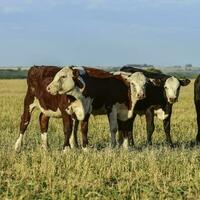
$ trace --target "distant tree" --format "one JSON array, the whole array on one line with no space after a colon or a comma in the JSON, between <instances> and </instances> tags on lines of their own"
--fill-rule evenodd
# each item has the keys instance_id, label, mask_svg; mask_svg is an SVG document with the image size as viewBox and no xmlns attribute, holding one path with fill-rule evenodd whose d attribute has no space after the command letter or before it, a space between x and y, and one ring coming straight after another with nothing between
<instances>
[{"instance_id":1,"label":"distant tree","mask_svg":"<svg viewBox=\"0 0 200 200\"><path fill-rule=\"evenodd\" d=\"M192 66L192 64L186 64L185 67L187 68L191 68Z\"/></svg>"}]
</instances>

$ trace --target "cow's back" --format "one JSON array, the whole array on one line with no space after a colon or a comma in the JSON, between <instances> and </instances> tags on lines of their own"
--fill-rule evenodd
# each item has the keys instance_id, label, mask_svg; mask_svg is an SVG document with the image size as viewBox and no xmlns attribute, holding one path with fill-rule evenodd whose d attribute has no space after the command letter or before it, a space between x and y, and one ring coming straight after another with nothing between
<instances>
[{"instance_id":1,"label":"cow's back","mask_svg":"<svg viewBox=\"0 0 200 200\"><path fill-rule=\"evenodd\" d=\"M87 86L86 91L93 100L93 107L94 109L98 109L104 106L109 105L107 106L112 105L116 103L123 103L127 101L128 101L128 87L124 84L122 80L119 80L119 78L117 78L112 74L108 72L101 70L89 69L91 70L86 70L87 73L83 78Z\"/></svg>"},{"instance_id":2,"label":"cow's back","mask_svg":"<svg viewBox=\"0 0 200 200\"><path fill-rule=\"evenodd\" d=\"M196 102L200 101L200 74L196 79L194 83L194 98L195 102Z\"/></svg>"}]
</instances>

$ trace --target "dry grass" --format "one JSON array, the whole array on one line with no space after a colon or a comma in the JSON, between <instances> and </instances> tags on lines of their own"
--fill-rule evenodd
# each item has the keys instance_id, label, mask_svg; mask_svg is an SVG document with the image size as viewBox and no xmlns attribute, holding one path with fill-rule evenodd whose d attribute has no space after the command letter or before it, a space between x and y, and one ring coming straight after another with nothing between
<instances>
[{"instance_id":1,"label":"dry grass","mask_svg":"<svg viewBox=\"0 0 200 200\"><path fill-rule=\"evenodd\" d=\"M162 122L156 119L156 129L153 136L153 141L154 145L150 148L145 147L146 134L144 117L137 119L135 126L135 131L134 135L136 147L134 151L129 152L121 150L112 150L108 147L109 141L109 137L108 126L106 117L92 117L90 121L89 137L90 141L95 147L86 152L79 150L71 150L66 154L62 154L61 149L63 142L62 121L58 119L51 119L49 130L49 135L51 150L49 153L44 153L40 147L40 135L38 121L38 112L34 113L28 130L23 152L19 154L15 154L13 147L18 134L20 116L22 112L23 100L26 88L26 84L25 80L1 80L0 83L0 189L0 199L110 199L200 199L200 148L190 146L191 140L194 140L196 133L196 119L193 102L193 83L181 91L179 102L174 106L172 124L172 136L173 140L177 145L176 149L171 149L164 144L165 138L162 127Z\"/></svg>"}]
</instances>

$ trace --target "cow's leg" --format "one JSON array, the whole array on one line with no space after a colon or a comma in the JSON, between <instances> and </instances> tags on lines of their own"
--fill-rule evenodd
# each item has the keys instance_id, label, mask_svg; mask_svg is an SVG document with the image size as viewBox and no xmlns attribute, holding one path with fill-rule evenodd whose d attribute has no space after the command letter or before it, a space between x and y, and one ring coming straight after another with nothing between
<instances>
[{"instance_id":1,"label":"cow's leg","mask_svg":"<svg viewBox=\"0 0 200 200\"><path fill-rule=\"evenodd\" d=\"M116 134L118 129L117 116L117 111L115 107L113 107L110 113L108 113L109 124L111 135L111 147L114 148L115 148L116 144Z\"/></svg>"},{"instance_id":2,"label":"cow's leg","mask_svg":"<svg viewBox=\"0 0 200 200\"><path fill-rule=\"evenodd\" d=\"M134 146L133 131L133 125L136 115L137 114L133 114L132 118L127 121L129 121L127 129L128 129L128 140L129 146L133 147Z\"/></svg>"},{"instance_id":3,"label":"cow's leg","mask_svg":"<svg viewBox=\"0 0 200 200\"><path fill-rule=\"evenodd\" d=\"M78 129L79 121L76 119L74 123L73 132L73 133L70 138L70 144L71 148L78 148L78 140L77 135Z\"/></svg>"},{"instance_id":4,"label":"cow's leg","mask_svg":"<svg viewBox=\"0 0 200 200\"><path fill-rule=\"evenodd\" d=\"M42 113L40 113L39 120L41 133L42 147L44 150L47 150L49 146L48 141L47 134L49 121L49 117L46 116Z\"/></svg>"},{"instance_id":5,"label":"cow's leg","mask_svg":"<svg viewBox=\"0 0 200 200\"><path fill-rule=\"evenodd\" d=\"M147 110L145 115L146 117L146 121L147 137L147 145L152 145L152 135L154 131L155 127L154 122L154 111L152 109L148 109L150 110Z\"/></svg>"},{"instance_id":6,"label":"cow's leg","mask_svg":"<svg viewBox=\"0 0 200 200\"><path fill-rule=\"evenodd\" d=\"M195 104L197 117L197 121L198 131L196 137L196 141L199 145L200 141L200 101L197 101L196 99Z\"/></svg>"},{"instance_id":7,"label":"cow's leg","mask_svg":"<svg viewBox=\"0 0 200 200\"><path fill-rule=\"evenodd\" d=\"M119 147L121 147L123 143L124 139L123 126L123 121L119 120L118 121L118 143Z\"/></svg>"},{"instance_id":8,"label":"cow's leg","mask_svg":"<svg viewBox=\"0 0 200 200\"><path fill-rule=\"evenodd\" d=\"M31 117L31 113L34 108L34 104L31 108L31 104L33 104L34 100L34 96L32 95L30 90L28 88L24 101L24 109L23 113L21 117L20 127L20 131L19 136L15 144L15 150L16 152L20 152L21 150L24 134L29 124Z\"/></svg>"},{"instance_id":9,"label":"cow's leg","mask_svg":"<svg viewBox=\"0 0 200 200\"><path fill-rule=\"evenodd\" d=\"M170 133L170 117L166 118L168 119L163 120L164 132L165 130L166 138L166 143L170 145L172 148L173 146L173 145Z\"/></svg>"},{"instance_id":10,"label":"cow's leg","mask_svg":"<svg viewBox=\"0 0 200 200\"><path fill-rule=\"evenodd\" d=\"M82 145L83 149L87 147L88 143L88 123L90 115L91 114L87 114L84 119L81 123L81 127L82 137Z\"/></svg>"},{"instance_id":11,"label":"cow's leg","mask_svg":"<svg viewBox=\"0 0 200 200\"><path fill-rule=\"evenodd\" d=\"M170 105L168 105L166 109L166 111L168 115L169 116L165 119L163 121L164 130L166 135L166 143L170 145L172 148L173 146L173 145L170 133L170 128L171 130L170 123L172 110L172 106Z\"/></svg>"},{"instance_id":12,"label":"cow's leg","mask_svg":"<svg viewBox=\"0 0 200 200\"><path fill-rule=\"evenodd\" d=\"M123 147L127 149L128 148L130 147L128 146L133 146L134 144L133 136L132 133L133 125L133 121L135 118L136 114L134 114L132 118L127 120L128 121L124 121L118 120L118 133L119 137L118 138L119 145L120 147L123 143Z\"/></svg>"},{"instance_id":13,"label":"cow's leg","mask_svg":"<svg viewBox=\"0 0 200 200\"><path fill-rule=\"evenodd\" d=\"M63 147L64 152L68 148L70 147L70 139L72 131L73 123L71 116L69 115L64 111L62 112L63 126L65 139Z\"/></svg>"}]
</instances>

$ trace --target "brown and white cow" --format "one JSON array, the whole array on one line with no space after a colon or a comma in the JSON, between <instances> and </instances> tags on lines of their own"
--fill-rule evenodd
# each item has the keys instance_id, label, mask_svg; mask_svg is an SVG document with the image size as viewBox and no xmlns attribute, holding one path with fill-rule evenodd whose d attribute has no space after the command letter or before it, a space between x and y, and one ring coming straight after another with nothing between
<instances>
[{"instance_id":1,"label":"brown and white cow","mask_svg":"<svg viewBox=\"0 0 200 200\"><path fill-rule=\"evenodd\" d=\"M116 134L118 127L117 119L124 121L132 117L135 105L138 100L145 98L145 87L147 80L145 76L141 72L133 73L134 74L124 72L110 73L99 69L84 67L79 68L80 75L85 83L85 88L83 92L83 96L75 94L76 98L78 95L83 102L89 102L90 106L90 110L82 122L81 125L83 144L83 148L87 147L88 141L87 135L88 129L88 121L91 113L95 115L98 114L107 114L108 116L111 135L111 146L114 147L116 146ZM69 92L73 93L74 92L67 89L69 78L70 80L69 74L73 74L71 73L78 68L62 68L55 76L53 81L48 85L47 89L51 94L56 95L57 93L61 94L65 93L69 94Z\"/></svg>"},{"instance_id":2,"label":"brown and white cow","mask_svg":"<svg viewBox=\"0 0 200 200\"><path fill-rule=\"evenodd\" d=\"M74 97L65 95L52 95L46 91L46 88L53 79L57 72L61 70L61 68L54 66L34 66L29 69L27 79L27 83L28 87L24 101L24 109L23 113L21 117L20 129L20 133L18 138L15 144L15 149L18 153L21 150L22 142L25 130L26 130L31 118L31 115L34 108L39 108L41 112L39 119L41 132L42 145L45 149L48 147L47 134L49 118L51 117L62 118L63 122L65 138L64 147L69 146L69 139L71 135L72 127L72 121L71 114L79 120L83 120L85 117L85 111L82 104L80 100L76 100ZM76 70L74 70L72 75L70 73L70 80L68 83L68 90L80 90L80 93L84 86L84 82L80 78Z\"/></svg>"}]
</instances>

